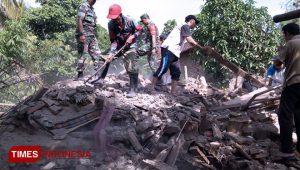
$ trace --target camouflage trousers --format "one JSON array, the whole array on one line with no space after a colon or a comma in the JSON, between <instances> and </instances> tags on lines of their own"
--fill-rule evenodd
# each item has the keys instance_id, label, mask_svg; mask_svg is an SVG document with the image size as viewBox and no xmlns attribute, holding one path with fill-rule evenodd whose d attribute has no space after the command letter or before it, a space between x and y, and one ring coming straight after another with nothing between
<instances>
[{"instance_id":1,"label":"camouflage trousers","mask_svg":"<svg viewBox=\"0 0 300 170\"><path fill-rule=\"evenodd\" d=\"M139 71L139 56L137 54L136 50L133 48L132 48L120 54L124 57L123 59L124 65L127 73L130 74L138 73Z\"/></svg>"},{"instance_id":2,"label":"camouflage trousers","mask_svg":"<svg viewBox=\"0 0 300 170\"><path fill-rule=\"evenodd\" d=\"M100 63L99 62L100 58L100 54L101 52L98 45L98 42L95 36L86 36L86 39L84 43L79 41L79 37L76 36L77 42L77 47L79 56L77 60L77 70L78 72L82 72L85 68L84 64L87 57L90 55L94 63L95 68L96 70L98 66L99 68Z\"/></svg>"},{"instance_id":3,"label":"camouflage trousers","mask_svg":"<svg viewBox=\"0 0 300 170\"><path fill-rule=\"evenodd\" d=\"M157 60L157 54L154 54L154 55L150 52L152 51L143 52L137 51L137 55L141 58L146 58L148 63L148 65L150 69L153 73L157 70L158 66L157 62L156 64Z\"/></svg>"}]
</instances>

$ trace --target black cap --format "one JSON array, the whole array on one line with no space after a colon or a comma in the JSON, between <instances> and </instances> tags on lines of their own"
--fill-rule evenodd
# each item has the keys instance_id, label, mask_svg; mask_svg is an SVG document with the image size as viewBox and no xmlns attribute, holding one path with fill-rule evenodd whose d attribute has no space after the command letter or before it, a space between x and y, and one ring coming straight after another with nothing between
<instances>
[{"instance_id":1,"label":"black cap","mask_svg":"<svg viewBox=\"0 0 300 170\"><path fill-rule=\"evenodd\" d=\"M166 33L164 33L159 36L159 37L161 41L164 41L168 36L168 34Z\"/></svg>"},{"instance_id":2,"label":"black cap","mask_svg":"<svg viewBox=\"0 0 300 170\"><path fill-rule=\"evenodd\" d=\"M188 15L187 17L186 15L185 22L188 22L192 19L194 19L197 26L199 24L199 20L193 15Z\"/></svg>"},{"instance_id":3,"label":"black cap","mask_svg":"<svg viewBox=\"0 0 300 170\"><path fill-rule=\"evenodd\" d=\"M285 62L278 56L276 56L272 58L272 61L278 61L282 63Z\"/></svg>"}]
</instances>

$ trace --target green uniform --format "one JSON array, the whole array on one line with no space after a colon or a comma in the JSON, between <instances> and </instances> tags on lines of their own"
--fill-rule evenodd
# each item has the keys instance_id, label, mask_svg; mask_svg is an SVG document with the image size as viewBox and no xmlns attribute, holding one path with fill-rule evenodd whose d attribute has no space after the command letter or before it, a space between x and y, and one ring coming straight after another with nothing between
<instances>
[{"instance_id":1,"label":"green uniform","mask_svg":"<svg viewBox=\"0 0 300 170\"><path fill-rule=\"evenodd\" d=\"M139 56L147 56L148 61L151 69L153 71L155 71L155 67L154 62L156 56L153 56L152 51L154 49L155 49L157 54L157 49L159 48L158 41L158 32L157 28L155 24L151 22L147 25L146 26L143 22L139 22L137 29L138 30L136 43L137 43L136 51ZM152 35L155 35L156 39L156 43L154 47L153 48Z\"/></svg>"},{"instance_id":2,"label":"green uniform","mask_svg":"<svg viewBox=\"0 0 300 170\"><path fill-rule=\"evenodd\" d=\"M87 57L91 56L93 61L94 61L95 68L96 70L99 65L99 60L101 51L100 50L98 44L98 42L95 35L96 27L96 20L97 18L95 13L93 7L88 4L88 2L85 2L80 5L77 16L79 17L83 17L83 22L82 20L83 27L83 31L81 34L77 29L76 36L76 37L78 45L77 45L79 57L77 63L77 71L82 72L84 69L84 63ZM86 38L85 42L84 43L79 41L80 35L83 34Z\"/></svg>"}]
</instances>

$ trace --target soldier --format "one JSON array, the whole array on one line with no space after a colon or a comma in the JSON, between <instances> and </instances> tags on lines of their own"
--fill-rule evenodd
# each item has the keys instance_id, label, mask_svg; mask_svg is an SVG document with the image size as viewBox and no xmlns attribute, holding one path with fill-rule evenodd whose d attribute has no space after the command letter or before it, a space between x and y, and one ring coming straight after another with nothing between
<instances>
[{"instance_id":1,"label":"soldier","mask_svg":"<svg viewBox=\"0 0 300 170\"><path fill-rule=\"evenodd\" d=\"M138 32L136 33L137 37L136 41L137 43L137 54L140 56L147 56L147 58L150 68L153 72L155 71L154 67L154 63L157 59L157 55L159 47L159 41L158 30L156 26L150 19L148 14L144 14L140 16L141 20L138 24L137 29Z\"/></svg>"},{"instance_id":2,"label":"soldier","mask_svg":"<svg viewBox=\"0 0 300 170\"><path fill-rule=\"evenodd\" d=\"M100 52L101 54L98 44L98 42L95 35L96 31L96 19L97 19L93 6L95 4L96 0L86 0L88 1L82 3L79 8L77 16L77 22L76 37L78 45L77 45L79 56L78 60L77 61L77 69L78 73L76 81L77 80L83 78L84 64L85 61L88 56L91 56L94 63L95 69L96 70L100 63L99 64L100 58ZM107 72L107 67L101 76L103 78L104 78ZM104 59L101 58L102 62Z\"/></svg>"},{"instance_id":3,"label":"soldier","mask_svg":"<svg viewBox=\"0 0 300 170\"><path fill-rule=\"evenodd\" d=\"M108 28L111 44L108 60L111 61L114 54L121 48L125 45L126 46L123 51L118 54L117 57L124 56L124 64L126 71L129 76L130 80L130 91L127 95L129 98L137 96L136 95L138 83L138 74L139 70L138 63L138 58L135 47L136 45L134 38L138 35L135 35L137 25L135 21L129 17L122 14L121 6L117 4L110 5L109 12L107 18L111 19L108 24Z\"/></svg>"}]
</instances>

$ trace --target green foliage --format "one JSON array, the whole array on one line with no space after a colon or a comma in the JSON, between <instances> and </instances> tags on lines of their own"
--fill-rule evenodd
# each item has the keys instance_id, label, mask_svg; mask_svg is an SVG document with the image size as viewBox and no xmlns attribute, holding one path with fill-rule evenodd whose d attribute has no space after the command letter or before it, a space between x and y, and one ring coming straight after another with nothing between
<instances>
[{"instance_id":1,"label":"green foliage","mask_svg":"<svg viewBox=\"0 0 300 170\"><path fill-rule=\"evenodd\" d=\"M29 66L26 68L30 68L31 60L30 56L28 55L29 51L33 49L33 45L32 45L35 41L35 37L31 34L27 32L26 26L24 22L23 21L9 20L5 22L6 26L4 30L0 32L0 68L6 68L10 66L11 64L15 63L20 65L21 66Z\"/></svg>"},{"instance_id":2,"label":"green foliage","mask_svg":"<svg viewBox=\"0 0 300 170\"><path fill-rule=\"evenodd\" d=\"M23 0L18 1L16 0L1 0L0 3L0 22L4 21L8 19L19 19L23 15L24 9L24 5Z\"/></svg>"},{"instance_id":3,"label":"green foliage","mask_svg":"<svg viewBox=\"0 0 300 170\"><path fill-rule=\"evenodd\" d=\"M170 20L169 20L165 23L164 24L164 28L162 34L169 34L177 24L176 20L174 19Z\"/></svg>"},{"instance_id":4,"label":"green foliage","mask_svg":"<svg viewBox=\"0 0 300 170\"><path fill-rule=\"evenodd\" d=\"M35 58L39 58L39 60L35 60L35 64L38 69L38 72L45 73L51 73L55 72L55 76L59 76L68 75L74 74L75 70L75 63L77 55L77 51L73 50L71 46L66 44L62 41L57 39L51 39L49 40L39 41L36 49L31 55Z\"/></svg>"},{"instance_id":5,"label":"green foliage","mask_svg":"<svg viewBox=\"0 0 300 170\"><path fill-rule=\"evenodd\" d=\"M75 74L75 63L78 55L77 50L77 43L75 38L76 20L76 16L81 0L67 0L63 1L51 0L40 0L41 7L27 11L26 15L18 21L14 20L6 20L4 29L0 33L0 95L0 101L4 102L9 101L16 102L23 97L31 94L41 85L40 81L32 80L33 79L23 81L22 78L26 77L29 73L38 75L47 83L53 83L58 80L62 79ZM107 31L99 25L97 25L97 36L101 51L105 51L109 46L109 39Z\"/></svg>"},{"instance_id":6,"label":"green foliage","mask_svg":"<svg viewBox=\"0 0 300 170\"><path fill-rule=\"evenodd\" d=\"M205 3L201 12L198 16L200 19L200 27L195 31L194 36L197 41L213 47L215 48L221 53L230 61L236 64L247 71L255 73L262 68L266 68L270 62L270 59L276 54L276 50L280 40L280 31L274 24L271 17L267 12L267 8L256 8L253 1L231 0L210 0ZM204 65L207 71L217 76L224 76L224 68L217 63L210 59L208 59L202 56L200 59L204 61Z\"/></svg>"},{"instance_id":7,"label":"green foliage","mask_svg":"<svg viewBox=\"0 0 300 170\"><path fill-rule=\"evenodd\" d=\"M99 44L99 48L100 48L102 52L107 50L108 48L109 50L110 45L110 41L109 37L108 32L105 28L100 25L97 24L97 28L96 31L97 29L96 36Z\"/></svg>"},{"instance_id":8,"label":"green foliage","mask_svg":"<svg viewBox=\"0 0 300 170\"><path fill-rule=\"evenodd\" d=\"M55 33L63 32L76 27L76 18L77 10L79 7L81 1L79 0L63 0L65 1L57 0L44 0L46 1L41 1L41 5L43 5L39 8L31 9L31 10L26 17L29 26L34 34L38 36L41 39L48 39L55 38Z\"/></svg>"}]
</instances>

